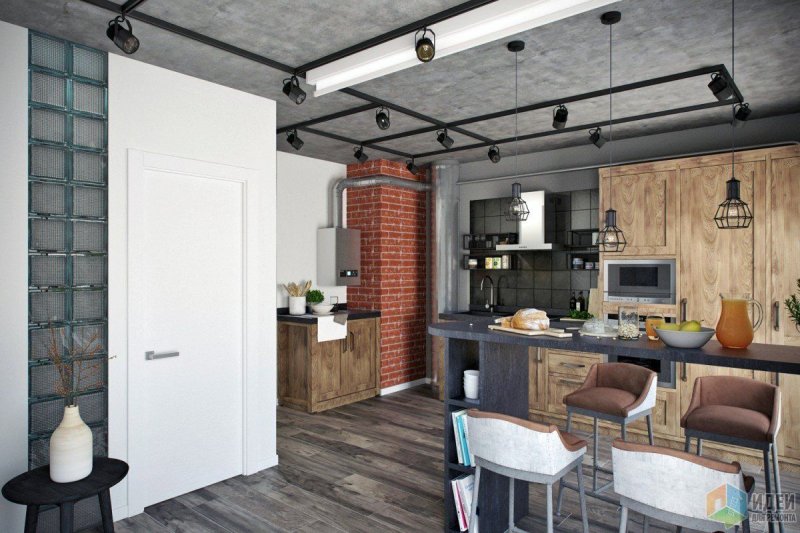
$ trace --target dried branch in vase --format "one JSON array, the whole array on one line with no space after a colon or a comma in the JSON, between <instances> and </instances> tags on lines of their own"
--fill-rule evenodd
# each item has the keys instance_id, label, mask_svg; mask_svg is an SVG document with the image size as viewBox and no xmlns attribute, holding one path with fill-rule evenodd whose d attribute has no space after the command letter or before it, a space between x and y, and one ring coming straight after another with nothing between
<instances>
[{"instance_id":1,"label":"dried branch in vase","mask_svg":"<svg viewBox=\"0 0 800 533\"><path fill-rule=\"evenodd\" d=\"M55 393L65 398L67 405L75 405L75 399L78 394L98 387L102 382L105 357L101 355L104 349L97 332L84 338L74 333L71 343L63 331L59 332L51 325L47 357L57 369L58 377L55 386Z\"/></svg>"}]
</instances>

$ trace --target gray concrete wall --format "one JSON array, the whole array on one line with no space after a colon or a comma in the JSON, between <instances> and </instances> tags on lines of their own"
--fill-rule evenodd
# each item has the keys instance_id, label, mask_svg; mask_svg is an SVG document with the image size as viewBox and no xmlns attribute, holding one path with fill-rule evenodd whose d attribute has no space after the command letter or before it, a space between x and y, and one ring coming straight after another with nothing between
<instances>
[{"instance_id":1,"label":"gray concrete wall","mask_svg":"<svg viewBox=\"0 0 800 533\"><path fill-rule=\"evenodd\" d=\"M570 168L608 163L609 152L607 144L600 150L587 141L584 146L531 154L520 155L515 169L514 156L506 156L496 165L488 160L462 164L460 182L459 236L469 232L470 217L469 204L471 200L509 196L512 182L521 182L523 191L543 190L553 192L596 188L598 184L598 171L594 169L530 176L523 174L553 171ZM665 157L676 157L694 152L723 150L731 147L731 130L729 126L718 125L707 127L619 140L614 143L614 162ZM736 129L736 144L740 147L800 140L800 113L749 121L744 128ZM459 309L467 309L469 302L469 272L461 270L458 287L463 287L458 297ZM479 181L487 178L498 178L493 181Z\"/></svg>"}]
</instances>

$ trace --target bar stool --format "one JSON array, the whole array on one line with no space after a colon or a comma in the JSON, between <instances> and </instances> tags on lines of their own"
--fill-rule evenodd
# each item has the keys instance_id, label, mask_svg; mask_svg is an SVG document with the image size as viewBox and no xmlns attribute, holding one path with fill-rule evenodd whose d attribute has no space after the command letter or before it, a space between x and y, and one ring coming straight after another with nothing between
<instances>
[{"instance_id":1,"label":"bar stool","mask_svg":"<svg viewBox=\"0 0 800 533\"><path fill-rule=\"evenodd\" d=\"M473 409L468 412L467 422L470 452L474 453L476 466L473 497L470 513L469 533L478 531L478 517L477 512L481 472L484 468L509 478L509 532L522 532L514 524L514 490L515 480L546 484L547 490L547 532L553 533L552 494L552 485L573 469L577 471L580 503L584 533L588 533L588 517L586 509L581 466L587 443L575 436L560 430L554 425L545 425L506 415Z\"/></svg>"},{"instance_id":2,"label":"bar stool","mask_svg":"<svg viewBox=\"0 0 800 533\"><path fill-rule=\"evenodd\" d=\"M697 455L702 455L702 440L710 440L760 450L763 454L766 494L771 494L771 476L774 476L775 492L781 492L777 446L776 442L781 421L781 393L777 386L748 378L732 376L705 376L696 378L690 404L679 423L685 432L685 451L689 451L691 438L697 438ZM777 511L779 528L783 533L783 523L780 516L780 504L767 496L767 505ZM769 521L769 530L774 532L774 521ZM770 455L772 455L772 470L770 466Z\"/></svg>"},{"instance_id":3,"label":"bar stool","mask_svg":"<svg viewBox=\"0 0 800 533\"><path fill-rule=\"evenodd\" d=\"M651 414L656 402L657 382L657 373L640 366L627 363L596 363L591 367L585 380L581 387L562 398L567 410L566 431L570 432L572 415L576 413L593 418L593 446L592 489L590 495L603 499L601 493L612 485L612 480L598 489L597 484L597 471L612 474L611 470L599 467L597 463L598 449L598 418L620 424L622 440L626 439L626 425L640 418L646 417L649 442L654 444ZM575 486L561 479L556 513L560 515L564 488L575 490ZM609 497L608 501L615 502Z\"/></svg>"},{"instance_id":4,"label":"bar stool","mask_svg":"<svg viewBox=\"0 0 800 533\"><path fill-rule=\"evenodd\" d=\"M614 490L619 496L621 508L619 532L626 533L629 509L644 515L643 533L647 533L650 517L676 525L702 531L713 532L729 528L739 522L744 533L750 533L747 505L754 486L754 478L743 475L739 463L727 463L667 448L628 442L616 439L612 446L613 476ZM709 514L709 504L713 505Z\"/></svg>"}]
</instances>

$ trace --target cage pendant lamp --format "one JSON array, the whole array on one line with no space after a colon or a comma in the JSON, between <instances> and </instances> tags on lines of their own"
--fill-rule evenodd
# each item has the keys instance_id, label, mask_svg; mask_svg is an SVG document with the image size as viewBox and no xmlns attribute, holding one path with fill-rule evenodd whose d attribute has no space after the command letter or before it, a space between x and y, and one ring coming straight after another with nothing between
<instances>
[{"instance_id":1,"label":"cage pendant lamp","mask_svg":"<svg viewBox=\"0 0 800 533\"><path fill-rule=\"evenodd\" d=\"M627 242L624 233L617 225L616 210L609 208L605 213L605 225L598 233L597 244L600 252L609 253L618 253L624 251ZM613 25L621 20L621 13L617 11L605 12L601 17L601 22L609 27L609 135L608 139L609 151L609 179L613 174L613 62Z\"/></svg>"},{"instance_id":2,"label":"cage pendant lamp","mask_svg":"<svg viewBox=\"0 0 800 533\"><path fill-rule=\"evenodd\" d=\"M521 196L521 183L512 183L512 198L507 207L505 213L505 217L507 221L526 221L530 213L529 207L525 201ZM514 115L515 137L514 175L517 175L518 155L518 53L524 50L525 45L524 41L515 40L508 43L507 47L509 51L514 53L515 63L515 111Z\"/></svg>"},{"instance_id":3,"label":"cage pendant lamp","mask_svg":"<svg viewBox=\"0 0 800 533\"><path fill-rule=\"evenodd\" d=\"M744 229L750 227L753 217L752 212L747 203L740 199L740 182L735 176L735 138L737 105L733 104L732 109L733 119L731 123L731 177L726 184L726 199L718 206L714 218L716 225L719 229ZM735 30L734 19L735 9L734 0L731 0L731 78L734 77L735 69L734 28Z\"/></svg>"}]
</instances>

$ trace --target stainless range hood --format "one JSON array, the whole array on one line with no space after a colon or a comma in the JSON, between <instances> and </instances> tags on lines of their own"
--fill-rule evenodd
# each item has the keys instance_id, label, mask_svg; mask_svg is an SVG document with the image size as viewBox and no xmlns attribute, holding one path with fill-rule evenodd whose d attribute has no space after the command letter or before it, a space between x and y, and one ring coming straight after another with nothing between
<instances>
[{"instance_id":1,"label":"stainless range hood","mask_svg":"<svg viewBox=\"0 0 800 533\"><path fill-rule=\"evenodd\" d=\"M530 212L526 221L519 221L517 231L519 237L518 244L500 244L496 245L496 250L500 251L521 250L553 250L553 244L545 242L545 195L544 191L535 191L531 192L523 192L521 196L526 203Z\"/></svg>"}]
</instances>

